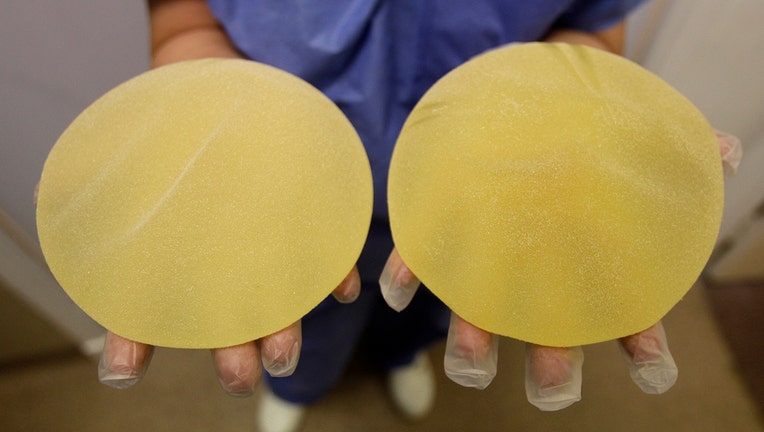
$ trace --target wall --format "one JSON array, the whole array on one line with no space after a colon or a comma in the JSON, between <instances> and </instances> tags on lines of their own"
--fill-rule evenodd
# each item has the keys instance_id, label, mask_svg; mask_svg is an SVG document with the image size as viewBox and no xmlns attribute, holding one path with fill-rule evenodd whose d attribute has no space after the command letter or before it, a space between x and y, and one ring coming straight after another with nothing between
<instances>
[{"instance_id":1,"label":"wall","mask_svg":"<svg viewBox=\"0 0 764 432\"><path fill-rule=\"evenodd\" d=\"M760 23L764 13L764 2L753 0L654 0L634 17L631 56L662 77L689 98L706 116L715 128L735 134L742 140L744 147L744 158L737 176L726 181L725 214L719 237L726 238L745 228L753 211L764 199L764 121L764 44L764 26ZM649 29L648 33L638 34L641 29Z\"/></svg>"},{"instance_id":2,"label":"wall","mask_svg":"<svg viewBox=\"0 0 764 432\"><path fill-rule=\"evenodd\" d=\"M106 90L148 68L148 44L144 2L115 0L92 1L80 0L11 0L3 2L0 15L0 101L0 207L30 235L35 236L33 193L46 156L60 134L75 116Z\"/></svg>"},{"instance_id":3,"label":"wall","mask_svg":"<svg viewBox=\"0 0 764 432\"><path fill-rule=\"evenodd\" d=\"M148 48L145 4L140 1L105 0L101 1L71 0L8 0L0 6L0 117L0 282L19 299L32 306L33 310L54 324L64 335L78 344L84 353L100 350L99 336L104 332L72 303L58 286L39 257L39 251L31 250L36 244L33 193L46 156L60 134L79 112L108 89L148 68Z\"/></svg>"}]
</instances>

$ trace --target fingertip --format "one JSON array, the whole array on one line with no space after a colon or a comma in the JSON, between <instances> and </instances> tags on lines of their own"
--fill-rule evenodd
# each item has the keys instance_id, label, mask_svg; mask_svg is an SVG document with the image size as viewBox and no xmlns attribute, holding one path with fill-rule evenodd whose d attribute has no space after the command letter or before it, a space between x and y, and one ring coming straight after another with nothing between
<instances>
[{"instance_id":1,"label":"fingertip","mask_svg":"<svg viewBox=\"0 0 764 432\"><path fill-rule=\"evenodd\" d=\"M581 400L583 353L582 347L563 348L559 347L549 347L532 344L526 344L526 371L525 386L527 401L543 411L555 411L563 409Z\"/></svg>"},{"instance_id":2,"label":"fingertip","mask_svg":"<svg viewBox=\"0 0 764 432\"><path fill-rule=\"evenodd\" d=\"M361 290L361 284L360 275L355 265L352 270L332 293L335 299L340 303L347 304L354 302L359 297Z\"/></svg>"},{"instance_id":3,"label":"fingertip","mask_svg":"<svg viewBox=\"0 0 764 432\"><path fill-rule=\"evenodd\" d=\"M100 383L112 388L119 389L126 389L132 387L142 379L143 375L140 371L129 367L112 364L105 353L102 354L98 367L98 379Z\"/></svg>"},{"instance_id":4,"label":"fingertip","mask_svg":"<svg viewBox=\"0 0 764 432\"><path fill-rule=\"evenodd\" d=\"M666 392L674 385L678 378L678 369L669 348L665 331L661 322L659 322L653 326L636 334L619 339L619 347L627 364L632 381L644 392L648 394L660 394Z\"/></svg>"},{"instance_id":5,"label":"fingertip","mask_svg":"<svg viewBox=\"0 0 764 432\"><path fill-rule=\"evenodd\" d=\"M481 370L458 367L452 368L454 367L445 366L445 372L448 378L454 382L464 387L473 388L479 390L484 390L489 386L495 377L495 374ZM446 365L448 362L446 359Z\"/></svg>"},{"instance_id":6,"label":"fingertip","mask_svg":"<svg viewBox=\"0 0 764 432\"><path fill-rule=\"evenodd\" d=\"M386 303L395 311L400 312L408 306L413 298L420 284L420 282L402 260L394 248L384 267L379 279L380 291Z\"/></svg>"},{"instance_id":7,"label":"fingertip","mask_svg":"<svg viewBox=\"0 0 764 432\"><path fill-rule=\"evenodd\" d=\"M743 149L742 144L739 138L731 134L716 130L715 132L719 146L723 167L725 177L731 177L735 176L742 159L743 153Z\"/></svg>"},{"instance_id":8,"label":"fingertip","mask_svg":"<svg viewBox=\"0 0 764 432\"><path fill-rule=\"evenodd\" d=\"M549 412L562 410L574 404L582 399L580 392L572 391L567 391L564 389L548 388L550 389L539 389L537 393L532 396L527 395L527 401L540 410Z\"/></svg>"},{"instance_id":9,"label":"fingertip","mask_svg":"<svg viewBox=\"0 0 764 432\"><path fill-rule=\"evenodd\" d=\"M228 395L236 397L246 397L251 396L254 392L255 386L259 380L261 375L261 369L260 358L257 346L255 342L248 342L246 343L229 347L214 349L212 351L213 360L219 383L223 389Z\"/></svg>"},{"instance_id":10,"label":"fingertip","mask_svg":"<svg viewBox=\"0 0 764 432\"><path fill-rule=\"evenodd\" d=\"M381 291L384 299L387 305L397 312L403 311L411 302L418 288L418 285L414 286L401 286L395 283L393 283L386 288L383 285Z\"/></svg>"},{"instance_id":11,"label":"fingertip","mask_svg":"<svg viewBox=\"0 0 764 432\"><path fill-rule=\"evenodd\" d=\"M124 389L132 387L143 378L152 358L154 350L152 346L133 341L122 337L108 331L105 338L103 350L98 365L98 380L103 384L116 389Z\"/></svg>"},{"instance_id":12,"label":"fingertip","mask_svg":"<svg viewBox=\"0 0 764 432\"><path fill-rule=\"evenodd\" d=\"M452 313L451 321L447 338L444 360L444 369L447 376L456 383L465 387L484 389L488 387L497 374L498 352L498 336L485 331L476 327Z\"/></svg>"},{"instance_id":13,"label":"fingertip","mask_svg":"<svg viewBox=\"0 0 764 432\"><path fill-rule=\"evenodd\" d=\"M637 368L631 375L632 379L639 388L646 394L662 394L669 390L676 382L678 378L678 369L675 365L664 363L646 366Z\"/></svg>"},{"instance_id":14,"label":"fingertip","mask_svg":"<svg viewBox=\"0 0 764 432\"><path fill-rule=\"evenodd\" d=\"M274 377L283 377L291 375L296 368L299 361L302 340L301 335L301 322L299 321L294 324L278 332L261 339L261 357L262 365L269 374Z\"/></svg>"}]
</instances>

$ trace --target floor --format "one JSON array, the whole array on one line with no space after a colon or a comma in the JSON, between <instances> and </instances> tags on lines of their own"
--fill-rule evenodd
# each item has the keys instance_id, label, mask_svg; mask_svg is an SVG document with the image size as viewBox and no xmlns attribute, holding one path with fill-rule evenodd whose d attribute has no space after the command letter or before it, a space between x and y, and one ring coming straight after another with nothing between
<instances>
[{"instance_id":1,"label":"floor","mask_svg":"<svg viewBox=\"0 0 764 432\"><path fill-rule=\"evenodd\" d=\"M461 388L438 373L438 397L434 413L422 422L408 423L397 415L386 398L383 380L367 370L362 362L357 361L337 389L308 411L303 431L541 431L639 431L704 432L729 431L764 432L758 407L753 400L709 304L709 293L702 287L695 287L664 321L680 372L678 383L668 393L659 396L643 394L631 383L614 342L585 347L583 400L561 412L543 413L528 404L524 397L522 344L511 340L502 340L498 376L486 391ZM159 349L145 380L133 389L119 391L97 384L95 362L72 353L28 363L7 364L0 369L0 429L4 431L196 431L254 431L254 407L258 398L236 399L225 396L214 378L209 352ZM431 349L432 362L440 364L444 347L438 344Z\"/></svg>"},{"instance_id":2,"label":"floor","mask_svg":"<svg viewBox=\"0 0 764 432\"><path fill-rule=\"evenodd\" d=\"M748 389L760 407L764 410L764 282L740 282L721 284L706 284L709 302L726 340L736 359L736 363L740 373L745 379Z\"/></svg>"}]
</instances>

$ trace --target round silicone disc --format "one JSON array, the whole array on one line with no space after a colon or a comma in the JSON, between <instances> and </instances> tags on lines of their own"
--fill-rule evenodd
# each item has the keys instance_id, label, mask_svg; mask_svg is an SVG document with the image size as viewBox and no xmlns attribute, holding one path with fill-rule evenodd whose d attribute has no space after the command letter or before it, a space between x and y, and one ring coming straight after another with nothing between
<instances>
[{"instance_id":1,"label":"round silicone disc","mask_svg":"<svg viewBox=\"0 0 764 432\"><path fill-rule=\"evenodd\" d=\"M294 323L329 294L350 271L362 250L370 222L373 198L371 172L363 146L350 123L329 99L300 79L272 67L244 60L206 59L175 64L147 72L113 89L85 110L62 134L45 163L39 190L37 220L40 243L51 270L68 295L99 324L124 337L153 345L193 348L230 346L264 336Z\"/></svg>"},{"instance_id":2,"label":"round silicone disc","mask_svg":"<svg viewBox=\"0 0 764 432\"><path fill-rule=\"evenodd\" d=\"M630 61L595 49L568 45L536 43L504 47L470 60L441 79L425 95L405 123L394 152L390 168L388 196L392 232L397 250L415 275L461 317L487 331L543 345L572 346L603 341L639 332L660 320L692 286L709 257L718 232L723 204L722 166L713 130L694 106L663 81Z\"/></svg>"}]
</instances>

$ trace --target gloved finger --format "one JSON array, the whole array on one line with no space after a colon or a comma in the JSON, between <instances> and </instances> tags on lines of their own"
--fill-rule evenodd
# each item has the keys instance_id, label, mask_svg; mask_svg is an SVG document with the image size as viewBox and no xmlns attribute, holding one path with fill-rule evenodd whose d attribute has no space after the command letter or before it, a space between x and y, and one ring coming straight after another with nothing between
<instances>
[{"instance_id":1,"label":"gloved finger","mask_svg":"<svg viewBox=\"0 0 764 432\"><path fill-rule=\"evenodd\" d=\"M340 284L332 293L336 300L342 303L351 303L357 299L360 294L361 284L360 275L356 266L354 266L351 271Z\"/></svg>"},{"instance_id":2,"label":"gloved finger","mask_svg":"<svg viewBox=\"0 0 764 432\"><path fill-rule=\"evenodd\" d=\"M124 338L111 332L107 332L103 349L98 367L98 376L101 383L114 388L121 389L129 388L139 382L145 374L153 354L153 347Z\"/></svg>"},{"instance_id":3,"label":"gloved finger","mask_svg":"<svg viewBox=\"0 0 764 432\"><path fill-rule=\"evenodd\" d=\"M476 327L464 320L454 313L452 313L447 339L444 360L444 367L446 375L453 381L462 386L483 389L487 387L496 375L497 371L499 337Z\"/></svg>"},{"instance_id":4,"label":"gloved finger","mask_svg":"<svg viewBox=\"0 0 764 432\"><path fill-rule=\"evenodd\" d=\"M654 394L659 394L663 393L673 386L678 376L678 369L668 347L666 335L661 322L635 335L624 337L619 340L619 345L628 365L631 378L645 393Z\"/></svg>"},{"instance_id":5,"label":"gloved finger","mask_svg":"<svg viewBox=\"0 0 764 432\"><path fill-rule=\"evenodd\" d=\"M380 287L382 295L388 305L393 309L399 312L406 308L413 298L420 284L420 282L402 260L396 249L393 249L384 267L379 280Z\"/></svg>"},{"instance_id":6,"label":"gloved finger","mask_svg":"<svg viewBox=\"0 0 764 432\"><path fill-rule=\"evenodd\" d=\"M723 167L725 177L730 177L735 175L742 158L743 150L741 141L734 135L716 130L715 132L719 146Z\"/></svg>"},{"instance_id":7,"label":"gloved finger","mask_svg":"<svg viewBox=\"0 0 764 432\"><path fill-rule=\"evenodd\" d=\"M527 343L526 347L525 378L525 388L528 401L542 411L556 411L567 407L581 399L583 352L582 347L549 347Z\"/></svg>"},{"instance_id":8,"label":"gloved finger","mask_svg":"<svg viewBox=\"0 0 764 432\"><path fill-rule=\"evenodd\" d=\"M262 367L260 361L259 349L254 341L229 347L214 349L212 351L213 360L220 385L229 395L237 397L245 397L253 394L255 386L259 380L262 372Z\"/></svg>"},{"instance_id":9,"label":"gloved finger","mask_svg":"<svg viewBox=\"0 0 764 432\"><path fill-rule=\"evenodd\" d=\"M271 376L278 377L288 376L293 373L299 360L302 339L301 338L301 322L299 321L294 324L274 334L264 337L261 341L260 348L262 364Z\"/></svg>"}]
</instances>

